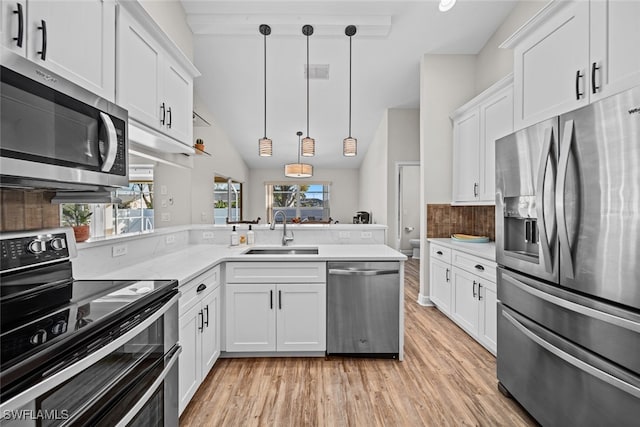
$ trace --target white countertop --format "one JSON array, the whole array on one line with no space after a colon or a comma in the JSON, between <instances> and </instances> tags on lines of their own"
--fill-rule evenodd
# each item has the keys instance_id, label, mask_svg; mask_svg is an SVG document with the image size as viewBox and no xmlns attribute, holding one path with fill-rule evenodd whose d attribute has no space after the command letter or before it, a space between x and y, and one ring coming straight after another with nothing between
<instances>
[{"instance_id":1,"label":"white countertop","mask_svg":"<svg viewBox=\"0 0 640 427\"><path fill-rule=\"evenodd\" d=\"M385 245L377 244L365 244L333 245L329 244L289 246L291 248L318 247L318 255L244 255L243 253L252 248L281 248L281 246L265 246L261 245L251 246L246 245L231 247L224 245L199 244L190 245L186 248L107 273L99 277L90 277L94 279L129 280L143 280L176 279L183 284L218 264L230 261L329 261L341 260L366 261L403 261L408 258L401 253Z\"/></svg>"},{"instance_id":2,"label":"white countertop","mask_svg":"<svg viewBox=\"0 0 640 427\"><path fill-rule=\"evenodd\" d=\"M449 238L428 238L427 240L434 243L456 250L480 257L495 262L496 260L496 253L495 242L492 241L487 243L469 243L459 242Z\"/></svg>"}]
</instances>

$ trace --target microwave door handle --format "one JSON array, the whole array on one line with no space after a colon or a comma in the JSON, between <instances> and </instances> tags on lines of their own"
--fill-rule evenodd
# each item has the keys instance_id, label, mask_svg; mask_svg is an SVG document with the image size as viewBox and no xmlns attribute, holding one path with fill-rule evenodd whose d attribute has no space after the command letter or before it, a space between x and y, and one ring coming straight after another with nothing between
<instances>
[{"instance_id":1,"label":"microwave door handle","mask_svg":"<svg viewBox=\"0 0 640 427\"><path fill-rule=\"evenodd\" d=\"M545 197L544 188L547 168L550 162L552 171L551 175L555 177L555 163L552 154L554 136L553 127L549 127L545 130L544 139L544 143L538 171L536 198L536 203L537 219L540 223L539 232L539 240L541 247L545 270L549 273L553 272L550 242L555 241L556 227L555 220L552 219L551 232L547 234L547 222L544 214L545 208ZM535 228L535 221L531 226ZM556 186L554 182L552 188Z\"/></svg>"},{"instance_id":2,"label":"microwave door handle","mask_svg":"<svg viewBox=\"0 0 640 427\"><path fill-rule=\"evenodd\" d=\"M563 263L566 262L566 272L562 274L571 279L574 279L574 269L572 256L565 208L564 204L565 200L565 189L569 159L574 130L574 120L568 120L565 124L560 150L558 177L556 189L556 207L558 215L558 236L560 244L560 250L563 256Z\"/></svg>"},{"instance_id":3,"label":"microwave door handle","mask_svg":"<svg viewBox=\"0 0 640 427\"><path fill-rule=\"evenodd\" d=\"M102 165L101 171L105 172L110 171L113 166L116 159L118 147L118 140L115 126L111 118L103 112L100 112L100 117L106 129L107 133L106 149L104 153L101 149Z\"/></svg>"}]
</instances>

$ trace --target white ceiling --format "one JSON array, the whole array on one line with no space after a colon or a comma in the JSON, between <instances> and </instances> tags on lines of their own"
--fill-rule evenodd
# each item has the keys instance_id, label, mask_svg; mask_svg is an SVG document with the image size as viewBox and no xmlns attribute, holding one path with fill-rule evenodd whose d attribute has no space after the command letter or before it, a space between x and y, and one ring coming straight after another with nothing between
<instances>
[{"instance_id":1,"label":"white ceiling","mask_svg":"<svg viewBox=\"0 0 640 427\"><path fill-rule=\"evenodd\" d=\"M420 60L424 53L453 54L476 54L512 10L517 0L461 0L447 13L439 13L437 0L407 1L325 1L315 0L280 1L210 0L204 1L182 0L189 24L194 32L195 64L202 74L195 82L195 91L214 116L215 125L222 128L250 168L277 168L296 159L298 129L306 133L306 81L303 74L306 61L306 37L300 32L303 24L312 24L316 30L309 40L310 64L330 64L329 80L310 80L310 112L309 135L316 139L316 155L305 160L317 167L330 168L358 168L374 135L386 108L417 108L419 104L419 76ZM350 24L356 25L359 31L353 38L352 136L358 138L358 156L349 158L342 156L342 141L348 134L348 77L349 43L343 29ZM263 37L257 29L262 23L271 25L272 33L267 39L267 136L272 138L274 155L270 158L258 157L257 142L264 134L264 74Z\"/></svg>"}]
</instances>

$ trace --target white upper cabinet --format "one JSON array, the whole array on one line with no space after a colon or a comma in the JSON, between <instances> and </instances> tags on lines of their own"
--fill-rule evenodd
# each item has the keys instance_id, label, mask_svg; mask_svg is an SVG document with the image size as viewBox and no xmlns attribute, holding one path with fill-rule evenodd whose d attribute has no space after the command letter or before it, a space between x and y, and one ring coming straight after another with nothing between
<instances>
[{"instance_id":1,"label":"white upper cabinet","mask_svg":"<svg viewBox=\"0 0 640 427\"><path fill-rule=\"evenodd\" d=\"M118 62L117 73L117 103L129 111L129 120L145 125L150 129L161 133L189 147L193 145L192 139L193 129L192 121L193 101L193 79L200 74L191 63L136 2L125 2L120 5L118 16L117 47ZM179 148L176 152L183 152Z\"/></svg>"},{"instance_id":2,"label":"white upper cabinet","mask_svg":"<svg viewBox=\"0 0 640 427\"><path fill-rule=\"evenodd\" d=\"M506 41L501 47L514 48L514 82L515 128L519 129L546 119L578 108L603 97L611 95L640 84L640 57L637 46L640 42L640 1L595 0L579 0L575 1L553 1L546 6L533 18Z\"/></svg>"},{"instance_id":3,"label":"white upper cabinet","mask_svg":"<svg viewBox=\"0 0 640 427\"><path fill-rule=\"evenodd\" d=\"M2 44L19 53L43 67L111 101L115 100L115 2L111 0L66 1L62 2L25 0L21 1L13 1L1 0Z\"/></svg>"},{"instance_id":4,"label":"white upper cabinet","mask_svg":"<svg viewBox=\"0 0 640 427\"><path fill-rule=\"evenodd\" d=\"M453 187L452 204L495 204L495 140L507 135L513 131L513 99L512 76L509 75L452 113L453 127Z\"/></svg>"}]
</instances>

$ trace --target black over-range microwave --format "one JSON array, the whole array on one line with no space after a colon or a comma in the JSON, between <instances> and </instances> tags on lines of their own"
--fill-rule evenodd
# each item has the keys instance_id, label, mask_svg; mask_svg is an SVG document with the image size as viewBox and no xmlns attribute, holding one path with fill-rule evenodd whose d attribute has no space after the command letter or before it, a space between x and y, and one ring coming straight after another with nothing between
<instances>
[{"instance_id":1,"label":"black over-range microwave","mask_svg":"<svg viewBox=\"0 0 640 427\"><path fill-rule=\"evenodd\" d=\"M128 116L127 111L111 102L43 68L12 51L3 47L0 56L1 60L0 149L0 184L4 187L33 188L43 188L92 191L113 189L128 184L128 138L127 134Z\"/></svg>"}]
</instances>

